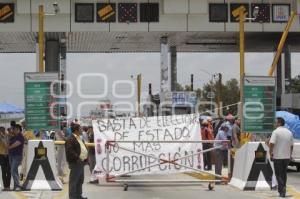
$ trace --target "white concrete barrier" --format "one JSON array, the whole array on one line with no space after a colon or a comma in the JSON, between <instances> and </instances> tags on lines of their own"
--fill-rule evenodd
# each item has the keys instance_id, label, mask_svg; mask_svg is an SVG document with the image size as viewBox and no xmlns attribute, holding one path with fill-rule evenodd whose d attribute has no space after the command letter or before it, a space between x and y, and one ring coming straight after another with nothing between
<instances>
[{"instance_id":1,"label":"white concrete barrier","mask_svg":"<svg viewBox=\"0 0 300 199\"><path fill-rule=\"evenodd\" d=\"M237 152L236 151L234 162L233 175L229 184L238 188L242 190L270 190L276 184L277 184L273 170L273 162L270 161L269 151L269 147L265 143L261 142L250 142L242 146Z\"/></svg>"},{"instance_id":2,"label":"white concrete barrier","mask_svg":"<svg viewBox=\"0 0 300 199\"><path fill-rule=\"evenodd\" d=\"M53 140L29 140L28 145L27 157L26 178L23 184L23 188L26 190L62 190L62 184L56 176L57 172L55 154L55 148Z\"/></svg>"}]
</instances>

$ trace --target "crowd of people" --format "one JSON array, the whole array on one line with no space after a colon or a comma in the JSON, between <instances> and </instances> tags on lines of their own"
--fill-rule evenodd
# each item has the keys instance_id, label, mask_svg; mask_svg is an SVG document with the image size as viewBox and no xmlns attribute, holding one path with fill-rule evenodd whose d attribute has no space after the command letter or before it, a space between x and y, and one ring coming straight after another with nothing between
<instances>
[{"instance_id":1,"label":"crowd of people","mask_svg":"<svg viewBox=\"0 0 300 199\"><path fill-rule=\"evenodd\" d=\"M9 128L0 127L0 161L2 176L3 191L20 191L23 189L22 182L26 177L26 170L27 146L28 140L53 139L59 141L65 141L65 144L56 145L56 157L57 175L64 184L64 178L68 175L66 174L67 162L70 170L69 183L70 198L83 199L85 198L81 196L82 192L81 189L83 181L83 166L88 165L90 169L91 175L90 183L98 183L98 179L92 173L96 164L94 148L86 148L84 142L93 143L94 141L94 134L92 126L85 126L81 127L77 119L71 123L69 127L64 127L59 131L55 131L54 135L52 135L43 131L36 130L32 132L30 131L26 131L25 124L18 124L14 121L11 121ZM13 185L11 188L11 178L13 181Z\"/></svg>"},{"instance_id":2,"label":"crowd of people","mask_svg":"<svg viewBox=\"0 0 300 199\"><path fill-rule=\"evenodd\" d=\"M235 148L239 148L241 145L241 139L240 120L236 118L229 114L225 118L219 125L217 123L213 124L212 122L212 118L208 117L207 119L201 121L201 136L203 141L204 139L203 146L204 170L212 170L212 157L214 157L215 170L215 174L221 176L222 174L222 167L228 163L228 153L230 149ZM286 197L287 168L292 157L293 147L293 136L292 132L285 127L285 120L281 117L276 118L275 129L272 133L268 139L266 139L266 143L269 147L269 152L270 158L274 165L274 172L277 180L278 186L278 192L280 197ZM233 159L231 156L231 165L232 163L230 174L233 170ZM212 147L214 150L209 151Z\"/></svg>"},{"instance_id":3,"label":"crowd of people","mask_svg":"<svg viewBox=\"0 0 300 199\"><path fill-rule=\"evenodd\" d=\"M95 149L86 147L85 143L94 143L94 134L92 126L81 126L77 119L70 124L69 128L65 127L60 130L55 132L53 136L45 136L37 130L33 132L24 130L25 125L18 124L14 121L11 122L9 128L0 127L0 161L2 176L3 191L10 191L8 190L18 191L22 190L22 180L25 179L26 169L27 146L28 140L35 139L54 139L58 141L64 141L63 144L56 146L56 156L57 174L63 183L66 176L66 168L67 162L69 167L69 195L70 199L86 199L82 195L82 187L84 180L84 166L89 165L91 176L90 183L98 183L98 178L92 174L96 164ZM239 148L241 145L240 120L228 114L223 122L213 123L212 117L208 117L204 120L201 120L201 135L203 142L203 146L204 170L212 170L213 162L215 166L215 174L221 176L222 174L222 167L228 163L228 151L232 148ZM284 118L277 118L276 128L267 142L270 148L270 156L274 163L275 174L278 182L278 191L281 197L285 197L286 191L286 172L288 164L290 160L293 149L293 135L288 129L284 127L285 123ZM11 190L11 177L13 180L13 186ZM19 173L19 166L22 166L21 173Z\"/></svg>"},{"instance_id":4,"label":"crowd of people","mask_svg":"<svg viewBox=\"0 0 300 199\"><path fill-rule=\"evenodd\" d=\"M203 141L203 150L208 152L203 152L204 164L204 170L212 170L212 159L214 159L215 167L215 174L220 175L222 174L222 166L227 164L228 150L233 147L238 148L240 145L240 123L239 119L235 118L230 114L225 117L225 120L218 123L213 123L212 118L208 117L201 121L201 136ZM214 147L215 150L209 150Z\"/></svg>"}]
</instances>

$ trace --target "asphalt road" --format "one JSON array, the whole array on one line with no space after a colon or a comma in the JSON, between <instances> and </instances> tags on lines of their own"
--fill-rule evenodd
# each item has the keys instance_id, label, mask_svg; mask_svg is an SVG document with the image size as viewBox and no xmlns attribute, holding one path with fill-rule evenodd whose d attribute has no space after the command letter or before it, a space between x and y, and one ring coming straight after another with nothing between
<instances>
[{"instance_id":1,"label":"asphalt road","mask_svg":"<svg viewBox=\"0 0 300 199\"><path fill-rule=\"evenodd\" d=\"M91 199L107 198L112 199L193 199L199 198L222 199L230 198L231 199L257 199L255 198L271 199L278 198L277 191L241 191L228 185L216 185L214 191L208 191L208 183L202 183L198 185L188 186L183 184L179 185L151 185L147 184L141 185L129 185L128 191L123 191L123 185L102 183L96 185L87 183L89 179L88 169L86 168L85 182L83 187L84 195ZM46 191L11 192L0 192L0 198L3 199L55 199L68 199L68 187L65 183L63 190L58 192ZM293 170L289 170L288 177L288 198L300 199L300 173ZM195 178L183 174L179 174L172 178L184 179L187 180ZM164 179L167 177L163 177L160 179Z\"/></svg>"}]
</instances>

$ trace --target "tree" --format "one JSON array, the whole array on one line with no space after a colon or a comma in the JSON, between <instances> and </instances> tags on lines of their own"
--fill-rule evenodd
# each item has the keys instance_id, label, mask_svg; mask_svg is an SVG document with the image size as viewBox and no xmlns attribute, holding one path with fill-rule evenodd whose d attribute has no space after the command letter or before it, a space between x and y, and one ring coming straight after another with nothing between
<instances>
[{"instance_id":1,"label":"tree","mask_svg":"<svg viewBox=\"0 0 300 199\"><path fill-rule=\"evenodd\" d=\"M226 115L229 113L236 115L238 111L238 107L237 103L240 101L239 96L239 87L237 79L232 79L228 80L225 84L225 86L222 82L221 91L221 97L220 102L221 100L223 108L221 110L222 115ZM209 95L207 95L211 92L215 93L215 96L213 96L212 101L216 102L217 100L217 95L219 94L218 83L217 81L212 82L211 80L210 82L204 85L203 89L203 93L204 99L208 100L207 101L211 100Z\"/></svg>"},{"instance_id":2,"label":"tree","mask_svg":"<svg viewBox=\"0 0 300 199\"><path fill-rule=\"evenodd\" d=\"M177 83L176 83L175 87L176 91L184 91L184 88L181 84Z\"/></svg>"},{"instance_id":3,"label":"tree","mask_svg":"<svg viewBox=\"0 0 300 199\"><path fill-rule=\"evenodd\" d=\"M223 109L223 114L226 115L229 113L236 115L238 111L238 104L237 104L240 100L240 94L238 82L238 81L234 78L227 81L224 87L224 89L222 93L222 97L221 101L223 101L223 106L224 106L227 108ZM227 105L232 105L230 106ZM225 106L229 106L227 107Z\"/></svg>"}]
</instances>

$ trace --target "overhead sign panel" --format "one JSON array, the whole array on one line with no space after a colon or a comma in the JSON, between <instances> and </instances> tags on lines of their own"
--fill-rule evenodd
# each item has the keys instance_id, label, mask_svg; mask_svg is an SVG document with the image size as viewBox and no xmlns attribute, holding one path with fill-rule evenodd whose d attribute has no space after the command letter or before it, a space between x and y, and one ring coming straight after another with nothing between
<instances>
[{"instance_id":1,"label":"overhead sign panel","mask_svg":"<svg viewBox=\"0 0 300 199\"><path fill-rule=\"evenodd\" d=\"M129 23L130 22L137 22L137 3L119 3L118 6L118 21L122 23L123 22Z\"/></svg>"},{"instance_id":2,"label":"overhead sign panel","mask_svg":"<svg viewBox=\"0 0 300 199\"><path fill-rule=\"evenodd\" d=\"M58 84L55 85L54 82L58 80L58 73L24 73L25 85L25 117L27 128L31 130L38 129L59 129L59 113L58 106L55 105L57 101L56 96L59 89Z\"/></svg>"},{"instance_id":3,"label":"overhead sign panel","mask_svg":"<svg viewBox=\"0 0 300 199\"><path fill-rule=\"evenodd\" d=\"M84 22L89 23L94 22L94 4L92 3L75 3L75 22Z\"/></svg>"},{"instance_id":4,"label":"overhead sign panel","mask_svg":"<svg viewBox=\"0 0 300 199\"><path fill-rule=\"evenodd\" d=\"M260 3L253 3L255 4L251 4L251 8L252 12L256 6L257 8L258 6L259 10L258 14L256 18L254 16L253 17L253 12L252 13L252 18L255 18L253 21L254 22L265 23L269 23L270 21L270 4Z\"/></svg>"},{"instance_id":5,"label":"overhead sign panel","mask_svg":"<svg viewBox=\"0 0 300 199\"><path fill-rule=\"evenodd\" d=\"M14 4L12 3L0 3L0 23L10 23L14 22Z\"/></svg>"},{"instance_id":6,"label":"overhead sign panel","mask_svg":"<svg viewBox=\"0 0 300 199\"><path fill-rule=\"evenodd\" d=\"M275 22L287 22L290 15L290 5L288 4L273 4L272 7L272 21Z\"/></svg>"},{"instance_id":7,"label":"overhead sign panel","mask_svg":"<svg viewBox=\"0 0 300 199\"><path fill-rule=\"evenodd\" d=\"M141 3L140 6L140 22L159 22L159 4L157 3Z\"/></svg>"},{"instance_id":8,"label":"overhead sign panel","mask_svg":"<svg viewBox=\"0 0 300 199\"><path fill-rule=\"evenodd\" d=\"M114 3L97 3L97 22L115 22L116 20L116 4Z\"/></svg>"},{"instance_id":9,"label":"overhead sign panel","mask_svg":"<svg viewBox=\"0 0 300 199\"><path fill-rule=\"evenodd\" d=\"M228 6L227 4L219 3L213 3L209 4L209 21L212 22L228 22Z\"/></svg>"},{"instance_id":10,"label":"overhead sign panel","mask_svg":"<svg viewBox=\"0 0 300 199\"><path fill-rule=\"evenodd\" d=\"M244 107L243 108L243 124L242 122L243 131L247 132L256 133L269 133L273 131L274 127L275 116L276 104L275 79L274 77L260 76L261 77L249 76L244 77L243 100Z\"/></svg>"}]
</instances>

